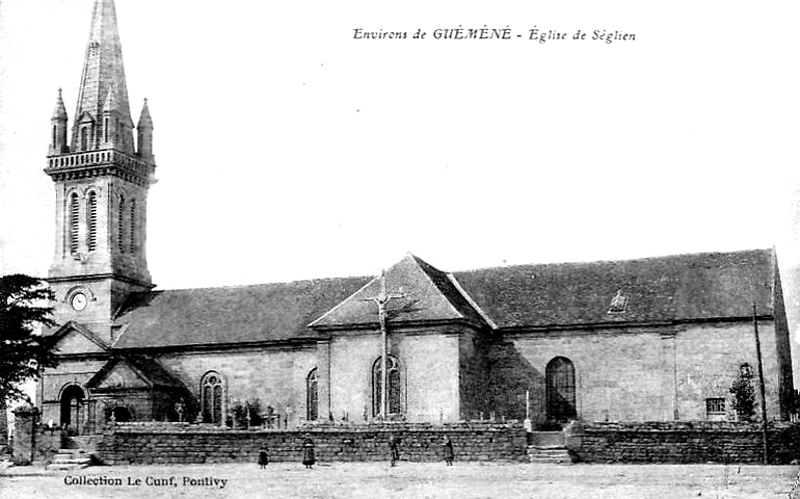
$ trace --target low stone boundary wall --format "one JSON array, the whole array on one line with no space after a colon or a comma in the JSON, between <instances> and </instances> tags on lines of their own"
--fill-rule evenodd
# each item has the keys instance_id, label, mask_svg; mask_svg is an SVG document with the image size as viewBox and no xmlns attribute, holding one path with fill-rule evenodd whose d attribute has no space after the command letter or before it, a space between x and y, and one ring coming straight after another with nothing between
<instances>
[{"instance_id":1,"label":"low stone boundary wall","mask_svg":"<svg viewBox=\"0 0 800 499\"><path fill-rule=\"evenodd\" d=\"M319 462L346 461L389 461L389 436L399 439L400 459L408 461L435 461L443 459L443 440L446 435L452 441L456 461L524 461L526 457L526 432L521 422L466 422L453 424L435 425L412 423L389 423L356 425L340 424L311 425L295 430L234 430L204 425L191 425L187 423L132 423L109 425L104 431L102 446L98 450L102 460L108 464L255 462L262 444L268 445L270 462L300 462L302 458L302 444L306 433L314 440L316 457Z\"/></svg>"},{"instance_id":2,"label":"low stone boundary wall","mask_svg":"<svg viewBox=\"0 0 800 499\"><path fill-rule=\"evenodd\" d=\"M643 463L653 462L676 463L732 462L749 463L763 463L763 436L761 423L718 422L697 421L699 422L587 423L576 425L570 432L567 439L569 449L583 462L620 462ZM800 425L781 422L771 422L768 427L769 463L787 463L800 457Z\"/></svg>"}]
</instances>

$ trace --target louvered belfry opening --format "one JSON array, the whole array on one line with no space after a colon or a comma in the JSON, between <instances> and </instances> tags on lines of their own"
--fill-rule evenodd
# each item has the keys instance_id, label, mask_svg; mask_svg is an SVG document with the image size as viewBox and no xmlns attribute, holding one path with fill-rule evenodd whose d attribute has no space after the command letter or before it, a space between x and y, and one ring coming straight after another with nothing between
<instances>
[{"instance_id":1,"label":"louvered belfry opening","mask_svg":"<svg viewBox=\"0 0 800 499\"><path fill-rule=\"evenodd\" d=\"M95 191L90 191L88 198L87 211L87 245L90 252L95 250L97 246L97 195Z\"/></svg>"},{"instance_id":2,"label":"louvered belfry opening","mask_svg":"<svg viewBox=\"0 0 800 499\"><path fill-rule=\"evenodd\" d=\"M124 222L124 214L126 207L124 196L121 196L119 201L118 218L118 247L121 253L125 250L124 240L125 227Z\"/></svg>"},{"instance_id":3,"label":"louvered belfry opening","mask_svg":"<svg viewBox=\"0 0 800 499\"><path fill-rule=\"evenodd\" d=\"M77 193L73 193L70 197L69 228L69 237L70 251L73 255L78 253L79 247L79 198Z\"/></svg>"},{"instance_id":4,"label":"louvered belfry opening","mask_svg":"<svg viewBox=\"0 0 800 499\"><path fill-rule=\"evenodd\" d=\"M549 362L546 368L546 387L547 409L547 417L549 421L562 422L577 418L576 403L575 376L575 370L571 361L564 357L556 357Z\"/></svg>"},{"instance_id":5,"label":"louvered belfry opening","mask_svg":"<svg viewBox=\"0 0 800 499\"><path fill-rule=\"evenodd\" d=\"M133 198L130 203L130 251L131 253L135 252L136 224L136 202Z\"/></svg>"}]
</instances>

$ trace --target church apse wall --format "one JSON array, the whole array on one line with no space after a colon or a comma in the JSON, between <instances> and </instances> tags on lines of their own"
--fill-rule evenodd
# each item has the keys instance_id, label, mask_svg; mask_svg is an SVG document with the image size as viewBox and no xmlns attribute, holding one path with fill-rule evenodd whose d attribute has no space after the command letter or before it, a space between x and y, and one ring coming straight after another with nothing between
<instances>
[{"instance_id":1,"label":"church apse wall","mask_svg":"<svg viewBox=\"0 0 800 499\"><path fill-rule=\"evenodd\" d=\"M746 364L750 370L752 384L756 401L756 417L760 419L760 398L758 394L757 359L753 326L751 322L729 324L699 324L688 326L677 333L676 341L678 373L677 377L679 418L685 420L696 420L707 419L707 399L724 399L724 407L717 407L729 421L736 419L730 387L740 375L742 366ZM774 321L759 321L759 328L767 402L767 419L780 419L781 413L779 391L779 370Z\"/></svg>"},{"instance_id":2,"label":"church apse wall","mask_svg":"<svg viewBox=\"0 0 800 499\"><path fill-rule=\"evenodd\" d=\"M164 354L158 358L159 362L179 379L187 387L197 403L201 403L201 390L210 373L217 373L225 413L224 417L233 405L258 402L263 412L269 405L282 420L288 415L289 424L294 425L307 418L306 385L309 374L317 365L316 344L310 344L291 347L253 348L245 350L200 351ZM216 384L211 384L212 391Z\"/></svg>"},{"instance_id":3,"label":"church apse wall","mask_svg":"<svg viewBox=\"0 0 800 499\"><path fill-rule=\"evenodd\" d=\"M454 422L459 420L459 349L458 332L449 335L433 334L407 334L399 338L398 350L406 360L407 370L407 420L414 421Z\"/></svg>"},{"instance_id":4,"label":"church apse wall","mask_svg":"<svg viewBox=\"0 0 800 499\"><path fill-rule=\"evenodd\" d=\"M391 378L396 367L396 381L389 379L389 419L405 419L409 421L455 421L459 420L458 361L458 334L446 335L394 331L389 336L389 368L387 372ZM336 335L332 338L330 350L331 362L331 407L334 419L339 420L345 417L354 422L373 419L379 415L376 393L380 393L374 382L378 378L381 353L380 333L374 332L368 334L361 333Z\"/></svg>"},{"instance_id":5,"label":"church apse wall","mask_svg":"<svg viewBox=\"0 0 800 499\"><path fill-rule=\"evenodd\" d=\"M495 396L495 411L507 417L521 418L525 415L525 391L529 389L531 419L538 423L550 420L566 420L578 418L589 421L620 420L636 421L655 420L668 420L673 418L674 395L672 341L668 331L616 329L587 331L573 330L513 334L492 345L490 374ZM552 375L565 382L560 388L562 397L573 398L561 406L548 401L548 365ZM561 414L551 414L556 409Z\"/></svg>"}]
</instances>

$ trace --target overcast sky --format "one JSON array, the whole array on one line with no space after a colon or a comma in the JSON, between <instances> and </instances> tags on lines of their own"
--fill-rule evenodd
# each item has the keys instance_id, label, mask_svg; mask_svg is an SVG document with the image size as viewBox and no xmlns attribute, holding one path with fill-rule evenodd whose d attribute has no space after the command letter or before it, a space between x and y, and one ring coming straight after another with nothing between
<instances>
[{"instance_id":1,"label":"overcast sky","mask_svg":"<svg viewBox=\"0 0 800 499\"><path fill-rule=\"evenodd\" d=\"M412 1L378 6L375 2L280 2L181 0L115 0L134 122L147 96L154 123L158 183L150 189L147 251L151 275L160 289L259 283L332 276L375 274L410 251L445 271L508 264L629 258L689 252L776 247L788 280L800 262L797 210L800 83L796 2L671 1L667 2L514 2ZM0 4L0 274L18 271L45 276L53 256L54 190L44 172L50 116L61 86L72 125L93 0L3 0ZM528 41L533 28L568 33L608 30L635 34L635 41ZM459 28L511 28L512 40L435 40L434 29ZM408 32L409 39L355 40L355 29ZM418 28L428 33L424 41L410 38ZM798 303L793 289L786 289L792 304Z\"/></svg>"}]
</instances>

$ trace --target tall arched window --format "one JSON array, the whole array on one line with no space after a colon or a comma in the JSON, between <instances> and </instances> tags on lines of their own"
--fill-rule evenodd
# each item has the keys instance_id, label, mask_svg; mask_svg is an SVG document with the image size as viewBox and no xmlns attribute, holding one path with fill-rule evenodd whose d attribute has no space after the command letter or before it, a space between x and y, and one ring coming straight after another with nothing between
<instances>
[{"instance_id":1,"label":"tall arched window","mask_svg":"<svg viewBox=\"0 0 800 499\"><path fill-rule=\"evenodd\" d=\"M224 398L225 394L224 385L224 381L221 375L215 371L210 371L204 375L201 381L201 409L203 422L217 424L222 424L224 415Z\"/></svg>"},{"instance_id":2,"label":"tall arched window","mask_svg":"<svg viewBox=\"0 0 800 499\"><path fill-rule=\"evenodd\" d=\"M69 224L68 228L69 234L69 242L71 254L77 254L79 247L79 198L77 192L70 195L69 212Z\"/></svg>"},{"instance_id":3,"label":"tall arched window","mask_svg":"<svg viewBox=\"0 0 800 499\"><path fill-rule=\"evenodd\" d=\"M577 417L576 404L575 375L575 370L571 361L564 357L555 357L546 365L546 382L547 416L550 421L564 422Z\"/></svg>"},{"instance_id":4,"label":"tall arched window","mask_svg":"<svg viewBox=\"0 0 800 499\"><path fill-rule=\"evenodd\" d=\"M307 377L307 420L314 420L318 419L318 372L316 368L312 369Z\"/></svg>"},{"instance_id":5,"label":"tall arched window","mask_svg":"<svg viewBox=\"0 0 800 499\"><path fill-rule=\"evenodd\" d=\"M387 398L388 402L387 407L387 416L398 416L402 414L402 409L403 405L402 401L403 395L400 365L398 360L391 355L387 357ZM372 368L373 404L373 416L377 417L381 416L382 400L382 367L381 357L378 357L374 363Z\"/></svg>"},{"instance_id":6,"label":"tall arched window","mask_svg":"<svg viewBox=\"0 0 800 499\"><path fill-rule=\"evenodd\" d=\"M87 245L89 251L95 251L97 244L97 195L95 191L90 191L88 198L87 209Z\"/></svg>"},{"instance_id":7,"label":"tall arched window","mask_svg":"<svg viewBox=\"0 0 800 499\"><path fill-rule=\"evenodd\" d=\"M132 254L135 250L136 226L136 202L134 198L130 202L130 251Z\"/></svg>"},{"instance_id":8,"label":"tall arched window","mask_svg":"<svg viewBox=\"0 0 800 499\"><path fill-rule=\"evenodd\" d=\"M120 196L119 206L118 213L118 247L121 253L125 249L124 240L125 225L124 224L124 215L126 207L124 196Z\"/></svg>"}]
</instances>

